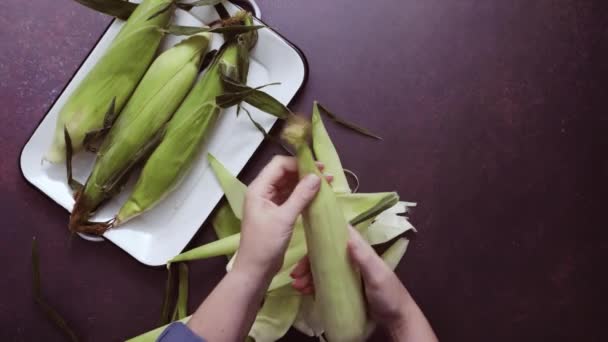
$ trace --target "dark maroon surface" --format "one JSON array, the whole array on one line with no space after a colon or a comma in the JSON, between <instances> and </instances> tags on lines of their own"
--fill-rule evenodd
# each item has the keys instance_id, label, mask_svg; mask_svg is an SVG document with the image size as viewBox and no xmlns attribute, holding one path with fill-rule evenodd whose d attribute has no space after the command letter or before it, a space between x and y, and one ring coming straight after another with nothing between
<instances>
[{"instance_id":1,"label":"dark maroon surface","mask_svg":"<svg viewBox=\"0 0 608 342\"><path fill-rule=\"evenodd\" d=\"M607 225L604 217L607 190L606 133L606 57L603 53L608 45L608 15L604 1L554 0L429 0L327 1L259 0L266 21L303 49L311 66L309 82L293 108L309 112L313 99L383 135L385 141L375 142L330 125L345 166L359 174L362 191L398 190L403 199L420 203L411 220L419 230L398 271L442 339L460 341L605 341ZM97 244L70 237L66 229L67 212L27 184L20 174L18 160L22 146L111 20L67 0L0 1L0 153L1 267L0 341L61 340L61 336L32 302L30 276L30 244L33 235L40 241L44 295L71 322L78 334L90 341L116 341L154 328L159 315L165 271L144 266L110 243ZM224 261L219 259L191 265L191 310L221 278ZM278 149L265 143L242 174L248 182ZM193 241L197 245L214 237L206 225ZM292 331L287 340L305 340Z\"/></svg>"}]
</instances>

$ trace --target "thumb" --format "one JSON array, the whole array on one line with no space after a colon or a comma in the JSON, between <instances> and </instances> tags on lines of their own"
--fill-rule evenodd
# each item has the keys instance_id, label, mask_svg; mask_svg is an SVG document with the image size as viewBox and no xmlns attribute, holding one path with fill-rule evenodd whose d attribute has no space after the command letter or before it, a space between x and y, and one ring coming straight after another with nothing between
<instances>
[{"instance_id":1,"label":"thumb","mask_svg":"<svg viewBox=\"0 0 608 342\"><path fill-rule=\"evenodd\" d=\"M385 266L385 264L375 251L352 226L349 226L350 238L348 242L348 252L352 261L359 269L365 283L373 281L376 276Z\"/></svg>"},{"instance_id":2,"label":"thumb","mask_svg":"<svg viewBox=\"0 0 608 342\"><path fill-rule=\"evenodd\" d=\"M320 177L315 174L309 174L300 180L287 200L286 200L281 207L285 209L285 213L291 221L295 222L296 219L308 204L312 201L319 190L320 189L321 181Z\"/></svg>"}]
</instances>

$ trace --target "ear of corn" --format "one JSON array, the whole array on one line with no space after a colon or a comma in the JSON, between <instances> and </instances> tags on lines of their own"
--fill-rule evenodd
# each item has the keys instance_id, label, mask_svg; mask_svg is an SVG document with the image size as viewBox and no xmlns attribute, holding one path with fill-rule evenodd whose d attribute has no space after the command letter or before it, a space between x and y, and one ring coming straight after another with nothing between
<instances>
[{"instance_id":1,"label":"ear of corn","mask_svg":"<svg viewBox=\"0 0 608 342\"><path fill-rule=\"evenodd\" d=\"M122 223L148 210L154 206L177 186L199 153L205 138L213 127L220 113L220 109L215 102L215 98L223 93L222 73L227 72L239 80L248 70L239 70L239 50L239 44L250 44L245 38L255 32L250 32L226 43L201 79L197 83L169 122L166 132L158 146L151 155L145 164L140 176L130 197L120 210L116 218L116 224Z\"/></svg>"},{"instance_id":2,"label":"ear of corn","mask_svg":"<svg viewBox=\"0 0 608 342\"><path fill-rule=\"evenodd\" d=\"M134 165L149 153L149 151L162 134L162 129L187 94L196 78L203 56L209 45L210 34L206 33L189 37L160 55L151 66L110 131L101 146L92 172L83 189L77 196L70 226L72 230L90 232L87 228L92 225L81 225L88 217L89 213L114 192ZM104 233L101 227L98 232Z\"/></svg>"},{"instance_id":3,"label":"ear of corn","mask_svg":"<svg viewBox=\"0 0 608 342\"><path fill-rule=\"evenodd\" d=\"M299 310L301 300L301 296L292 289L291 286L286 286L267 293L262 307L258 312L248 335L257 342L274 342L283 337L293 323Z\"/></svg>"},{"instance_id":4,"label":"ear of corn","mask_svg":"<svg viewBox=\"0 0 608 342\"><path fill-rule=\"evenodd\" d=\"M308 142L310 135L310 123L301 118L294 118L289 122L283 133L283 138L296 149L300 178L312 173L321 177L321 187L315 198L302 214L305 228L306 241L312 274L315 281L315 294L319 302L322 317L325 324L325 334L331 342L338 342L361 341L365 332L366 314L360 276L358 272L352 267L347 254L348 230L348 223L345 219L334 193L317 168Z\"/></svg>"},{"instance_id":5,"label":"ear of corn","mask_svg":"<svg viewBox=\"0 0 608 342\"><path fill-rule=\"evenodd\" d=\"M51 162L57 163L65 160L66 152L64 133L64 127L70 136L74 153L81 151L86 134L103 128L105 113L115 98L115 111L120 112L151 63L163 36L159 29L166 26L169 21L173 11L168 11L150 20L147 19L158 9L171 3L171 0L144 0L131 15L107 51L73 92L59 113L53 140L45 159Z\"/></svg>"},{"instance_id":6,"label":"ear of corn","mask_svg":"<svg viewBox=\"0 0 608 342\"><path fill-rule=\"evenodd\" d=\"M324 172L332 175L333 179L330 185L335 193L350 193L351 191L342 166L340 159L323 123L317 102L315 101L313 106L312 123L312 144L314 153L318 161L322 162L324 165Z\"/></svg>"}]
</instances>

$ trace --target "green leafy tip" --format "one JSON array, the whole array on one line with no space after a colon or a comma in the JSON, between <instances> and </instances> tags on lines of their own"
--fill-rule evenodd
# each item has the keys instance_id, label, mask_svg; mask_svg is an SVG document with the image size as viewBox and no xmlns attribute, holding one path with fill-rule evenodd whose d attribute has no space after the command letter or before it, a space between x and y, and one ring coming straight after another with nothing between
<instances>
[{"instance_id":1,"label":"green leafy tip","mask_svg":"<svg viewBox=\"0 0 608 342\"><path fill-rule=\"evenodd\" d=\"M319 103L317 104L322 113L329 117L333 121L349 129L364 135L378 140L382 140L382 138L365 128L350 122L337 116L330 111L325 107Z\"/></svg>"}]
</instances>

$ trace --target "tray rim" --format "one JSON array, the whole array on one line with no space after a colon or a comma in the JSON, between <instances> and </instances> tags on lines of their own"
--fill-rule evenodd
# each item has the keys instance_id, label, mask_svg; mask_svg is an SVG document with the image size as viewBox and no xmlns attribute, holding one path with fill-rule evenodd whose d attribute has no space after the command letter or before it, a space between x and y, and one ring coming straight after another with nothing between
<instances>
[{"instance_id":1,"label":"tray rim","mask_svg":"<svg viewBox=\"0 0 608 342\"><path fill-rule=\"evenodd\" d=\"M32 183L25 174L21 162L25 147L29 144L34 134L69 85L88 59L93 51L107 32L118 18L112 18L80 63L68 80L57 94L48 107L44 115L39 119L26 141L22 146L17 161L21 176L26 182L27 185L61 207L55 200L41 189ZM261 22L266 28L274 33L279 37L292 49L296 52L302 63L304 71L304 75L298 88L287 105L288 106L295 102L308 81L309 75L309 66L308 61L304 53L299 47L261 19L256 16L252 13L257 21ZM139 262L147 266L154 267L161 267L164 265L151 265L143 262L121 248L119 248ZM108 241L114 243L110 240L102 236L100 240L91 240L84 238L82 239L93 242ZM196 235L202 225L208 220L206 219L200 223L199 228L195 234ZM243 169L247 166L253 156L253 154L246 162ZM242 9L242 7L228 0L232 5ZM221 201L220 199L211 213L216 210Z\"/></svg>"}]
</instances>

